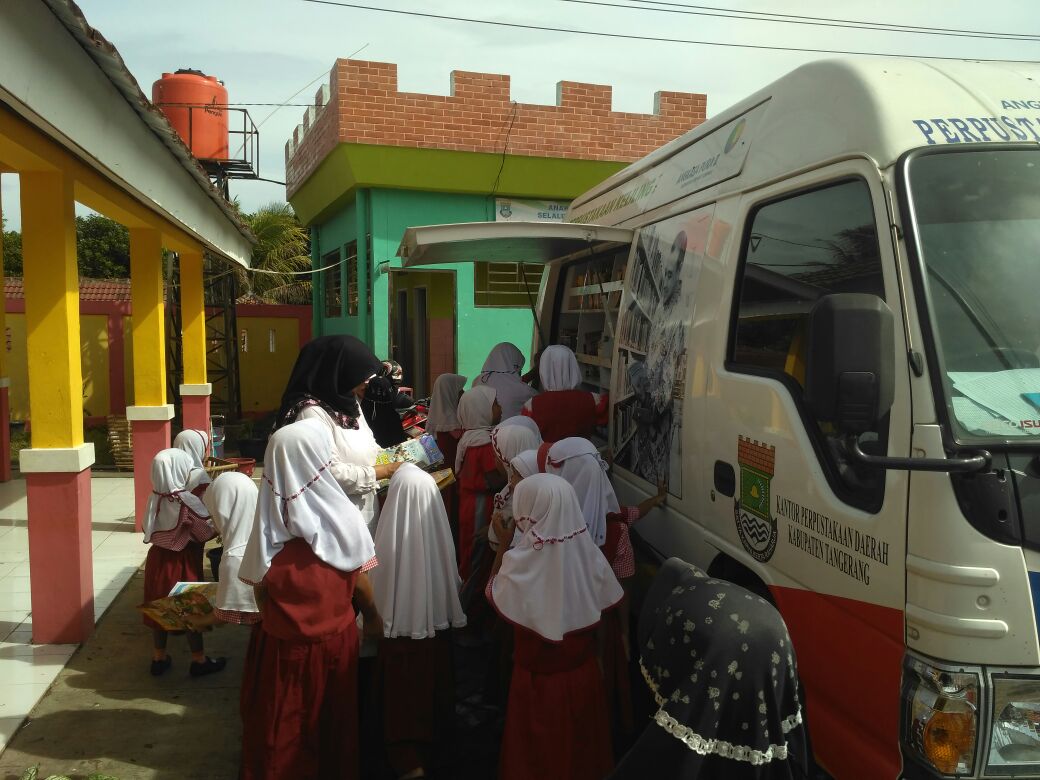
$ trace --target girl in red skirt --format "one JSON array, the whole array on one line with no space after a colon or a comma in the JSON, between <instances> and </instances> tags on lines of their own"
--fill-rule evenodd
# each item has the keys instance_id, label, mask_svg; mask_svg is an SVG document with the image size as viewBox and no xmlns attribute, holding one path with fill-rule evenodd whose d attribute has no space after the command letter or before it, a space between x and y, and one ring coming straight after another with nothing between
<instances>
[{"instance_id":1,"label":"girl in red skirt","mask_svg":"<svg viewBox=\"0 0 1040 780\"><path fill-rule=\"evenodd\" d=\"M514 517L522 535L518 544L508 551L501 544L486 595L501 617L514 625L514 662L499 769L499 780L544 780L551 777L572 780L601 780L613 767L607 705L602 676L597 660L596 633L603 612L621 600L622 590L603 556L591 541L573 489L561 477L539 473L518 483L513 498ZM513 530L510 524L498 528L500 538L510 538Z\"/></svg>"},{"instance_id":2,"label":"girl in red skirt","mask_svg":"<svg viewBox=\"0 0 1040 780\"><path fill-rule=\"evenodd\" d=\"M458 554L460 575L464 581L469 577L475 547L474 540L479 531L487 527L492 513L494 495L504 486L505 481L499 473L490 435L491 428L500 421L502 411L496 399L496 391L489 386L482 385L465 392L459 402L458 416L465 431L458 444L455 465L456 480L459 486L459 545Z\"/></svg>"},{"instance_id":3,"label":"girl in red skirt","mask_svg":"<svg viewBox=\"0 0 1040 780\"><path fill-rule=\"evenodd\" d=\"M383 739L387 761L398 778L422 777L443 766L450 755L451 726L454 719L454 679L449 629L467 625L458 594L461 583L455 563L455 551L440 493L433 478L413 464L404 464L391 480L375 538L375 550L381 564L371 575L376 606L382 618L382 638L379 643L374 686L377 709L381 711Z\"/></svg>"},{"instance_id":4,"label":"girl in red skirt","mask_svg":"<svg viewBox=\"0 0 1040 780\"><path fill-rule=\"evenodd\" d=\"M546 348L539 359L539 375L542 392L525 402L521 413L535 420L545 441L554 442L570 437L592 437L597 426L608 425L609 399L606 393L594 393L578 389L583 380L575 354L566 346L554 345Z\"/></svg>"},{"instance_id":5,"label":"girl in red skirt","mask_svg":"<svg viewBox=\"0 0 1040 780\"><path fill-rule=\"evenodd\" d=\"M182 450L170 448L160 451L153 460L151 468L152 491L143 524L144 542L151 545L145 562L144 595L146 603L166 597L177 582L198 582L203 580L203 544L216 535L207 509L200 497L208 485L209 479L203 470L195 466L192 457ZM192 676L201 676L222 670L227 662L224 658L210 659L205 655L202 635L196 632L187 632L192 659L189 671ZM172 661L166 650L168 633L146 616L143 623L153 630L153 657L150 671L155 677L170 669Z\"/></svg>"},{"instance_id":6,"label":"girl in red skirt","mask_svg":"<svg viewBox=\"0 0 1040 780\"><path fill-rule=\"evenodd\" d=\"M557 474L568 481L574 489L590 532L622 586L635 574L634 554L629 535L631 525L665 500L666 488L662 485L656 495L633 507L621 507L607 474L608 464L602 459L594 445L586 439L569 438L552 445L543 456L547 472ZM605 612L603 622L602 660L615 742L620 747L628 742L634 731L629 670L629 614L627 598L623 598L617 607Z\"/></svg>"},{"instance_id":7,"label":"girl in red skirt","mask_svg":"<svg viewBox=\"0 0 1040 780\"><path fill-rule=\"evenodd\" d=\"M382 628L365 572L376 565L373 543L361 514L332 476L333 440L328 426L320 420L304 420L280 428L270 437L255 520L239 572L240 580L255 586L262 622L253 632L244 670L240 706L243 717L242 780L281 780L309 778L341 778L352 780L358 777L357 666L359 641L352 599L364 614L366 630Z\"/></svg>"}]
</instances>

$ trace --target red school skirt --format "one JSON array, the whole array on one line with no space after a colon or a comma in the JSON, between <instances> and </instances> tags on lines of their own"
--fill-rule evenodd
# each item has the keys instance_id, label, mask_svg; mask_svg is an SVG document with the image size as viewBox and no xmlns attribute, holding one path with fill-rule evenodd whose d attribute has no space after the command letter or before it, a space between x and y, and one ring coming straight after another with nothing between
<instances>
[{"instance_id":1,"label":"red school skirt","mask_svg":"<svg viewBox=\"0 0 1040 780\"><path fill-rule=\"evenodd\" d=\"M203 565L204 544L191 540L184 549L179 551L173 551L152 544L146 558L144 577L144 599L145 603L166 597L177 582L200 582L204 580ZM148 617L142 617L145 626L162 631L162 627Z\"/></svg>"},{"instance_id":2,"label":"red school skirt","mask_svg":"<svg viewBox=\"0 0 1040 780\"><path fill-rule=\"evenodd\" d=\"M244 668L239 709L243 719L243 736L240 780L300 780L304 778L327 780L357 780L359 775L358 704L358 637L356 625L352 623L345 631L318 641L296 641L280 639L267 633L261 623L254 628Z\"/></svg>"},{"instance_id":3,"label":"red school skirt","mask_svg":"<svg viewBox=\"0 0 1040 780\"><path fill-rule=\"evenodd\" d=\"M499 769L499 780L546 780L551 777L572 780L601 780L614 769L604 682L596 658L595 627L565 637L562 642L553 643L522 627L515 626L514 662Z\"/></svg>"}]
</instances>

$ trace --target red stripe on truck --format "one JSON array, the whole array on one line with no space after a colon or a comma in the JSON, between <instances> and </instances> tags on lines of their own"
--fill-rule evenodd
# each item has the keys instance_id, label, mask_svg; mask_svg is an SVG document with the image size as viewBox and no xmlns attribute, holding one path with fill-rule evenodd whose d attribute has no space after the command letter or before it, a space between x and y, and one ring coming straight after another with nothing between
<instances>
[{"instance_id":1,"label":"red stripe on truck","mask_svg":"<svg viewBox=\"0 0 1040 780\"><path fill-rule=\"evenodd\" d=\"M807 698L805 704L813 747L818 763L838 780L897 778L901 767L899 744L901 666L904 652L904 616L901 610L794 588L772 587L771 592L785 620L795 646L798 668Z\"/></svg>"}]
</instances>

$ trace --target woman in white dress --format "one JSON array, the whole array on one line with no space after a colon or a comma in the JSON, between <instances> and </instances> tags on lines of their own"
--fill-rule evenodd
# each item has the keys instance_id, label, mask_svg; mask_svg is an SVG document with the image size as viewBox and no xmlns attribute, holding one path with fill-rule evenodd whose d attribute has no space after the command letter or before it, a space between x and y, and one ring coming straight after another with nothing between
<instances>
[{"instance_id":1,"label":"woman in white dress","mask_svg":"<svg viewBox=\"0 0 1040 780\"><path fill-rule=\"evenodd\" d=\"M278 418L279 426L306 419L318 419L330 428L334 443L333 456L328 466L329 471L361 513L370 531L374 535L379 512L377 492L378 481L392 476L400 464L374 465L380 448L361 411L358 401L364 394L368 381L379 373L383 364L362 341L347 335L318 337L305 345L297 359L283 396Z\"/></svg>"}]
</instances>

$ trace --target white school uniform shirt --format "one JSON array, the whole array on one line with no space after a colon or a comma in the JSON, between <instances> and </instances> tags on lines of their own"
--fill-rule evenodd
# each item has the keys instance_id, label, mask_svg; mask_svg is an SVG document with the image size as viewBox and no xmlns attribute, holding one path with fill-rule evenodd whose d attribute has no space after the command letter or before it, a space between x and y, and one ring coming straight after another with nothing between
<instances>
[{"instance_id":1,"label":"white school uniform shirt","mask_svg":"<svg viewBox=\"0 0 1040 780\"><path fill-rule=\"evenodd\" d=\"M357 430L345 428L339 425L318 404L305 407L299 414L296 420L315 419L324 423L333 435L333 456L329 470L354 505L358 508L366 525L374 539L379 513L379 506L377 494L378 484L375 472L375 458L381 450L367 422L359 412Z\"/></svg>"}]
</instances>

